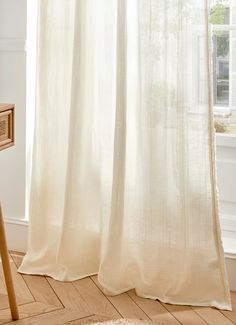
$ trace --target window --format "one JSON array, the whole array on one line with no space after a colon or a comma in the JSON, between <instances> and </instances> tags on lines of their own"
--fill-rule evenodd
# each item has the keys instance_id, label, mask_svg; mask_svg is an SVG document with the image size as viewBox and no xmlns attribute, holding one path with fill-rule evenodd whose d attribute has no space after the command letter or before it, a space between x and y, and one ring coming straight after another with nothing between
<instances>
[{"instance_id":1,"label":"window","mask_svg":"<svg viewBox=\"0 0 236 325\"><path fill-rule=\"evenodd\" d=\"M222 31L219 35L215 34L213 37L213 45L214 50L213 59L213 68L214 66L213 73L214 71L213 78L213 82L214 104L216 106L229 106L229 31Z\"/></svg>"},{"instance_id":2,"label":"window","mask_svg":"<svg viewBox=\"0 0 236 325\"><path fill-rule=\"evenodd\" d=\"M213 53L213 101L215 113L228 114L236 110L236 8L233 0L214 0L212 5L211 14L212 31Z\"/></svg>"}]
</instances>

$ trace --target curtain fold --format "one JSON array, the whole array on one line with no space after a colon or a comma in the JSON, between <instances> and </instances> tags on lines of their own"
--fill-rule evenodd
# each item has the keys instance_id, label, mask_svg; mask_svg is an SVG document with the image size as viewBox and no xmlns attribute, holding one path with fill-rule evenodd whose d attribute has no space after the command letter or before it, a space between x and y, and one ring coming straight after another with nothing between
<instances>
[{"instance_id":1,"label":"curtain fold","mask_svg":"<svg viewBox=\"0 0 236 325\"><path fill-rule=\"evenodd\" d=\"M28 251L19 270L24 273L49 275L58 280L73 280L98 273L98 279L107 294L116 294L135 288L138 295L170 303L217 307L224 309L231 308L219 226L214 170L215 166L209 70L209 42L206 0L98 0L40 0L39 4L36 113L30 201L30 235Z\"/></svg>"}]
</instances>

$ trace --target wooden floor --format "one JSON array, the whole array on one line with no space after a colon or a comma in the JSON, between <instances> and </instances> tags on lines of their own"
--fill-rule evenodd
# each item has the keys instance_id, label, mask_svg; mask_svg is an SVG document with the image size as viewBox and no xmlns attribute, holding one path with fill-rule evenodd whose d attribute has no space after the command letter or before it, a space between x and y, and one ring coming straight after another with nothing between
<instances>
[{"instance_id":1,"label":"wooden floor","mask_svg":"<svg viewBox=\"0 0 236 325\"><path fill-rule=\"evenodd\" d=\"M120 318L131 318L149 320L155 324L164 325L175 325L180 324L189 325L202 325L206 324L217 325L228 325L236 324L236 293L232 293L233 312L221 311L212 308L200 307L178 306L166 304L151 300L137 297L133 291L112 297L105 296L100 289L96 276L87 278L73 282L67 283L58 282L48 277L25 275L21 275L17 273L17 267L21 262L22 258L19 254L11 253L11 264L17 298L20 314L20 320L13 323L24 325L28 324L41 325L60 325L65 324L70 325L85 324L97 321ZM9 308L2 272L0 270L0 324L12 323Z\"/></svg>"}]
</instances>

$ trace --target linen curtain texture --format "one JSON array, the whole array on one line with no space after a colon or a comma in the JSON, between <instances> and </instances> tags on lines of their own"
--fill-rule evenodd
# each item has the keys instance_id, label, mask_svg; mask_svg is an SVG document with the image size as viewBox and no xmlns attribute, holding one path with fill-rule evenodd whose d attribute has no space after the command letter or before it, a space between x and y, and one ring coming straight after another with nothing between
<instances>
[{"instance_id":1,"label":"linen curtain texture","mask_svg":"<svg viewBox=\"0 0 236 325\"><path fill-rule=\"evenodd\" d=\"M214 143L212 121L209 71L207 5L206 0L76 0L40 0L39 7L36 114L30 197L30 230L29 249L19 270L24 273L48 275L58 280L73 280L96 274L105 293L114 295L135 288L137 295L170 303L217 307L225 309L231 309L220 235L214 174Z\"/></svg>"}]
</instances>

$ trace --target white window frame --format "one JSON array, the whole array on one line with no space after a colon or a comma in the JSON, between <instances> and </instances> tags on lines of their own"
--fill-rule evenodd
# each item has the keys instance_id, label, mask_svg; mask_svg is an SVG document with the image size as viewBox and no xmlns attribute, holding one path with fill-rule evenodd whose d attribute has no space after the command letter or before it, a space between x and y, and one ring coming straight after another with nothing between
<instances>
[{"instance_id":1,"label":"white window frame","mask_svg":"<svg viewBox=\"0 0 236 325\"><path fill-rule=\"evenodd\" d=\"M229 100L229 105L227 106L214 106L214 114L217 115L226 116L231 114L232 113L236 113L236 108L232 103L232 81L233 75L236 75L232 70L232 56L233 58L232 51L232 35L233 31L236 31L236 17L235 20L235 24L231 24L233 20L232 13L234 9L233 6L236 4L232 3L235 1L225 1L226 6L229 6L230 10L230 17L229 24L225 25L221 24L213 24L211 25L212 35L213 36L214 31L228 31L229 33L229 44L230 42L229 49ZM213 5L216 4L216 0L215 2L214 0Z\"/></svg>"}]
</instances>

